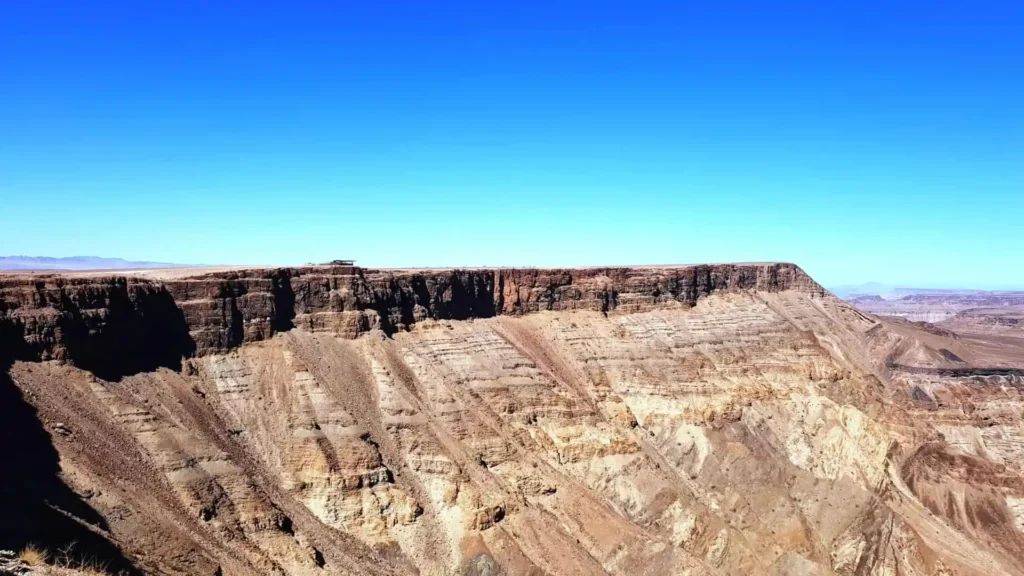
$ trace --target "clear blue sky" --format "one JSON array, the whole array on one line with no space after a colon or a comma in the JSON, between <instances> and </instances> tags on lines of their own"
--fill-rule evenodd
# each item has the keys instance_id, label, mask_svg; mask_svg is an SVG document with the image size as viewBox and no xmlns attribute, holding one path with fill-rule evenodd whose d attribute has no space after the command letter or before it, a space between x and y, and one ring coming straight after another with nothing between
<instances>
[{"instance_id":1,"label":"clear blue sky","mask_svg":"<svg viewBox=\"0 0 1024 576\"><path fill-rule=\"evenodd\" d=\"M205 2L0 2L0 254L65 256L82 254L189 263L299 263L345 257L373 266L642 264L767 260L795 261L826 284L874 281L920 285L1024 286L1024 2L1008 1L739 3L623 2L442 2L242 3L216 8Z\"/></svg>"}]
</instances>

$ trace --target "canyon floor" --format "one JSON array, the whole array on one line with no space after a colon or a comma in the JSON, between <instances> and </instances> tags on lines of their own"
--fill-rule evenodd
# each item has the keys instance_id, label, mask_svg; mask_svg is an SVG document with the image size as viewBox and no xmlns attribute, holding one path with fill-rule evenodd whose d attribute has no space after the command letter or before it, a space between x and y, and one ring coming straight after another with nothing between
<instances>
[{"instance_id":1,"label":"canyon floor","mask_svg":"<svg viewBox=\"0 0 1024 576\"><path fill-rule=\"evenodd\" d=\"M1018 324L973 317L941 326L868 314L830 294L790 263L673 267L568 269L369 270L353 267L190 270L65 274L0 274L0 460L0 549L73 547L76 559L112 573L238 575L274 574L651 575L1003 575L1024 574L1024 337Z\"/></svg>"}]
</instances>

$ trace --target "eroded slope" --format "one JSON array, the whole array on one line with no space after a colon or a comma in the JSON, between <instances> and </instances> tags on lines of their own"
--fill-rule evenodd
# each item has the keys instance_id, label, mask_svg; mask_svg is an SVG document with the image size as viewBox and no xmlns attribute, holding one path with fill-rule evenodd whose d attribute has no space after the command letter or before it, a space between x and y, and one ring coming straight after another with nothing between
<instances>
[{"instance_id":1,"label":"eroded slope","mask_svg":"<svg viewBox=\"0 0 1024 576\"><path fill-rule=\"evenodd\" d=\"M8 374L60 456L59 479L95 518L77 516L90 532L113 544L141 572L176 574L745 574L1014 574L1023 572L1020 377L951 372L946 351L957 350L958 370L971 368L969 345L949 337L877 321L834 299L794 267L759 265L746 267L593 271L455 272L438 277L352 272L361 281L325 279L327 310L309 305L318 283L309 272L289 276L293 327L281 324L283 302L268 285L275 310L261 320L237 295L220 310L238 310L243 326L221 346L202 346L169 367L95 373L57 362L15 361ZM21 333L40 337L27 347L74 362L78 353L61 347L59 330L40 329L45 307L21 305ZM237 316L194 315L182 304L189 340L196 343ZM111 339L109 315L83 341Z\"/></svg>"}]
</instances>

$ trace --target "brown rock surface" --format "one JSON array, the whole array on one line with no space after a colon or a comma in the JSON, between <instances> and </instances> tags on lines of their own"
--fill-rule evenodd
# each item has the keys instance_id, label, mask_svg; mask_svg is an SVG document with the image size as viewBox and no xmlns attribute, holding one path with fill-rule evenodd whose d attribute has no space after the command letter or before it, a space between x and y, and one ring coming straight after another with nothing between
<instances>
[{"instance_id":1,"label":"brown rock surface","mask_svg":"<svg viewBox=\"0 0 1024 576\"><path fill-rule=\"evenodd\" d=\"M0 549L34 538L54 546L89 533L91 549L120 566L161 574L1017 574L1024 572L1024 379L1016 368L987 365L992 353L953 332L867 316L830 295L793 264L558 270L367 270L351 267L220 271L192 276L0 275L0 343L8 361L3 380L5 433L27 441L7 444L4 461L24 461L32 482L6 482L3 504L21 514L58 509L67 524L57 531L12 521L0 532Z\"/></svg>"}]
</instances>

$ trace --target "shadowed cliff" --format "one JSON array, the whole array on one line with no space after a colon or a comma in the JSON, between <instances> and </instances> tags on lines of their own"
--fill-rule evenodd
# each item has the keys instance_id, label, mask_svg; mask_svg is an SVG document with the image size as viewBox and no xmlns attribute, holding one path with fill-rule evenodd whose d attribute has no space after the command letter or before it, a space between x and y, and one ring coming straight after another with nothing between
<instances>
[{"instance_id":1,"label":"shadowed cliff","mask_svg":"<svg viewBox=\"0 0 1024 576\"><path fill-rule=\"evenodd\" d=\"M70 547L71 562L93 562L113 572L138 573L117 547L89 527L106 531L108 527L104 519L63 483L60 477L59 455L35 410L25 399L8 372L11 364L10 359L0 358L0 462L4 463L0 470L0 509L3 519L0 523L0 549L17 551L31 545L54 553Z\"/></svg>"}]
</instances>

